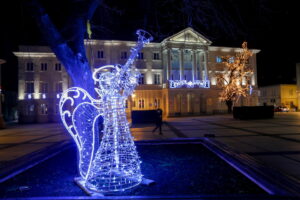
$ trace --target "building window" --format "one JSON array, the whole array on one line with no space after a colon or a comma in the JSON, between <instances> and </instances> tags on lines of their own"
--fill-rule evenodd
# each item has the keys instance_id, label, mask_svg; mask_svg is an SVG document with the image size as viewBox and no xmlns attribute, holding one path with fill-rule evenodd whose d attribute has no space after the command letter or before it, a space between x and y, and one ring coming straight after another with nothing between
<instances>
[{"instance_id":1,"label":"building window","mask_svg":"<svg viewBox=\"0 0 300 200\"><path fill-rule=\"evenodd\" d=\"M99 50L97 53L97 58L103 59L104 57L104 51L103 50Z\"/></svg>"},{"instance_id":2,"label":"building window","mask_svg":"<svg viewBox=\"0 0 300 200\"><path fill-rule=\"evenodd\" d=\"M161 84L160 81L160 74L154 74L154 84Z\"/></svg>"},{"instance_id":3,"label":"building window","mask_svg":"<svg viewBox=\"0 0 300 200\"><path fill-rule=\"evenodd\" d=\"M59 114L60 110L59 112L59 105L57 103L55 106L55 114Z\"/></svg>"},{"instance_id":4,"label":"building window","mask_svg":"<svg viewBox=\"0 0 300 200\"><path fill-rule=\"evenodd\" d=\"M160 106L160 99L155 99L154 102L154 106L155 108L159 108Z\"/></svg>"},{"instance_id":5,"label":"building window","mask_svg":"<svg viewBox=\"0 0 300 200\"><path fill-rule=\"evenodd\" d=\"M47 71L47 63L41 63L41 71Z\"/></svg>"},{"instance_id":6,"label":"building window","mask_svg":"<svg viewBox=\"0 0 300 200\"><path fill-rule=\"evenodd\" d=\"M143 52L139 52L137 58L138 59L144 59Z\"/></svg>"},{"instance_id":7,"label":"building window","mask_svg":"<svg viewBox=\"0 0 300 200\"><path fill-rule=\"evenodd\" d=\"M126 51L122 51L121 54L121 59L127 59L127 52Z\"/></svg>"},{"instance_id":8,"label":"building window","mask_svg":"<svg viewBox=\"0 0 300 200\"><path fill-rule=\"evenodd\" d=\"M293 89L290 89L289 91L289 95L292 96L293 96L294 92Z\"/></svg>"},{"instance_id":9,"label":"building window","mask_svg":"<svg viewBox=\"0 0 300 200\"><path fill-rule=\"evenodd\" d=\"M34 93L34 82L26 82L26 93Z\"/></svg>"},{"instance_id":10,"label":"building window","mask_svg":"<svg viewBox=\"0 0 300 200\"><path fill-rule=\"evenodd\" d=\"M43 115L47 115L48 113L48 108L47 104L41 104L41 114Z\"/></svg>"},{"instance_id":11,"label":"building window","mask_svg":"<svg viewBox=\"0 0 300 200\"><path fill-rule=\"evenodd\" d=\"M222 58L220 56L216 56L216 62L218 63L222 63Z\"/></svg>"},{"instance_id":12,"label":"building window","mask_svg":"<svg viewBox=\"0 0 300 200\"><path fill-rule=\"evenodd\" d=\"M26 67L26 71L32 72L33 70L34 72L34 67L32 62L28 62L30 63L27 63Z\"/></svg>"},{"instance_id":13,"label":"building window","mask_svg":"<svg viewBox=\"0 0 300 200\"><path fill-rule=\"evenodd\" d=\"M153 53L153 60L160 60L160 58L159 53Z\"/></svg>"},{"instance_id":14,"label":"building window","mask_svg":"<svg viewBox=\"0 0 300 200\"><path fill-rule=\"evenodd\" d=\"M42 82L40 84L40 93L48 93L48 83Z\"/></svg>"},{"instance_id":15,"label":"building window","mask_svg":"<svg viewBox=\"0 0 300 200\"><path fill-rule=\"evenodd\" d=\"M139 78L138 84L139 82L140 86L142 84L144 84L144 74L142 73Z\"/></svg>"},{"instance_id":16,"label":"building window","mask_svg":"<svg viewBox=\"0 0 300 200\"><path fill-rule=\"evenodd\" d=\"M25 110L25 114L28 115L32 115L34 112L34 104L30 104L26 106Z\"/></svg>"},{"instance_id":17,"label":"building window","mask_svg":"<svg viewBox=\"0 0 300 200\"><path fill-rule=\"evenodd\" d=\"M228 61L230 63L234 63L234 57L230 57Z\"/></svg>"},{"instance_id":18,"label":"building window","mask_svg":"<svg viewBox=\"0 0 300 200\"><path fill-rule=\"evenodd\" d=\"M144 108L144 99L140 99L139 102L139 108Z\"/></svg>"},{"instance_id":19,"label":"building window","mask_svg":"<svg viewBox=\"0 0 300 200\"><path fill-rule=\"evenodd\" d=\"M57 84L56 82L56 93L62 93L62 82L58 82Z\"/></svg>"},{"instance_id":20,"label":"building window","mask_svg":"<svg viewBox=\"0 0 300 200\"><path fill-rule=\"evenodd\" d=\"M55 66L55 71L61 71L61 64L60 63L56 63Z\"/></svg>"},{"instance_id":21,"label":"building window","mask_svg":"<svg viewBox=\"0 0 300 200\"><path fill-rule=\"evenodd\" d=\"M133 103L132 107L136 107L136 101L135 100L131 103Z\"/></svg>"}]
</instances>

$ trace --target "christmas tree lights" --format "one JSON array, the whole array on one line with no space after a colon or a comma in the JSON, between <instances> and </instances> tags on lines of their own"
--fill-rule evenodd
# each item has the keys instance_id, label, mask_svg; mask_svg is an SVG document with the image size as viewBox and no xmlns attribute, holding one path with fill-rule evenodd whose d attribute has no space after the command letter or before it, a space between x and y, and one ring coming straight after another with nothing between
<instances>
[{"instance_id":1,"label":"christmas tree lights","mask_svg":"<svg viewBox=\"0 0 300 200\"><path fill-rule=\"evenodd\" d=\"M121 191L138 185L142 180L139 157L132 137L130 131L126 116L125 107L125 101L133 92L138 83L138 79L141 74L135 69L131 67L140 50L152 40L152 36L144 30L137 30L138 40L136 46L131 49L131 54L125 65L106 65L95 70L92 77L98 86L95 90L99 97L98 99L92 98L84 89L76 87L70 88L62 94L60 101L60 112L63 123L70 134L73 138L77 146L79 154L79 161L78 165L80 174L86 188L96 192L104 192ZM104 124L103 135L100 147L97 144L96 137L99 131L95 129L98 120L101 115L104 120Z\"/></svg>"},{"instance_id":2,"label":"christmas tree lights","mask_svg":"<svg viewBox=\"0 0 300 200\"><path fill-rule=\"evenodd\" d=\"M224 73L217 74L218 86L222 89L219 99L225 102L231 112L231 107L233 103L237 102L240 96L245 97L252 94L253 89L251 85L251 78L253 75L253 70L248 63L250 58L253 54L247 47L247 42L242 43L242 52L237 53L235 57L229 56L222 57L224 63L226 68Z\"/></svg>"}]
</instances>

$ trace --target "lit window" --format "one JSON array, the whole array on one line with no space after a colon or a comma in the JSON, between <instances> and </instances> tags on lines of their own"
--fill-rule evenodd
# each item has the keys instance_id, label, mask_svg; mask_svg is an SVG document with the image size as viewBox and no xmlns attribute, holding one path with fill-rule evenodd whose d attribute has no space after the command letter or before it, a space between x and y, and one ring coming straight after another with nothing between
<instances>
[{"instance_id":1,"label":"lit window","mask_svg":"<svg viewBox=\"0 0 300 200\"><path fill-rule=\"evenodd\" d=\"M59 114L59 105L57 103L55 106L55 114Z\"/></svg>"},{"instance_id":2,"label":"lit window","mask_svg":"<svg viewBox=\"0 0 300 200\"><path fill-rule=\"evenodd\" d=\"M33 104L29 104L28 106L27 104L25 111L26 115L30 115L34 114L34 105Z\"/></svg>"},{"instance_id":3,"label":"lit window","mask_svg":"<svg viewBox=\"0 0 300 200\"><path fill-rule=\"evenodd\" d=\"M97 52L97 58L103 59L104 57L104 52L105 51L101 50Z\"/></svg>"},{"instance_id":4,"label":"lit window","mask_svg":"<svg viewBox=\"0 0 300 200\"><path fill-rule=\"evenodd\" d=\"M234 57L230 57L228 61L230 63L234 63Z\"/></svg>"},{"instance_id":5,"label":"lit window","mask_svg":"<svg viewBox=\"0 0 300 200\"><path fill-rule=\"evenodd\" d=\"M141 74L139 78L138 84L139 82L140 86L142 84L144 84L144 74Z\"/></svg>"},{"instance_id":6,"label":"lit window","mask_svg":"<svg viewBox=\"0 0 300 200\"><path fill-rule=\"evenodd\" d=\"M222 58L220 56L216 56L216 61L217 63L221 63L222 62Z\"/></svg>"},{"instance_id":7,"label":"lit window","mask_svg":"<svg viewBox=\"0 0 300 200\"><path fill-rule=\"evenodd\" d=\"M41 71L47 71L47 63L41 63Z\"/></svg>"},{"instance_id":8,"label":"lit window","mask_svg":"<svg viewBox=\"0 0 300 200\"><path fill-rule=\"evenodd\" d=\"M126 51L122 51L121 54L121 59L127 59L127 52Z\"/></svg>"},{"instance_id":9,"label":"lit window","mask_svg":"<svg viewBox=\"0 0 300 200\"><path fill-rule=\"evenodd\" d=\"M26 82L26 93L34 93L34 82Z\"/></svg>"},{"instance_id":10,"label":"lit window","mask_svg":"<svg viewBox=\"0 0 300 200\"><path fill-rule=\"evenodd\" d=\"M48 93L48 83L42 82L40 84L40 93Z\"/></svg>"},{"instance_id":11,"label":"lit window","mask_svg":"<svg viewBox=\"0 0 300 200\"><path fill-rule=\"evenodd\" d=\"M160 106L160 99L155 99L154 102L154 106L155 108L159 108Z\"/></svg>"},{"instance_id":12,"label":"lit window","mask_svg":"<svg viewBox=\"0 0 300 200\"><path fill-rule=\"evenodd\" d=\"M161 84L160 81L160 74L154 74L154 84Z\"/></svg>"},{"instance_id":13,"label":"lit window","mask_svg":"<svg viewBox=\"0 0 300 200\"><path fill-rule=\"evenodd\" d=\"M144 108L144 99L140 99L139 102L139 108Z\"/></svg>"},{"instance_id":14,"label":"lit window","mask_svg":"<svg viewBox=\"0 0 300 200\"><path fill-rule=\"evenodd\" d=\"M47 115L48 113L48 108L47 104L41 104L41 114L43 115Z\"/></svg>"},{"instance_id":15,"label":"lit window","mask_svg":"<svg viewBox=\"0 0 300 200\"><path fill-rule=\"evenodd\" d=\"M34 72L34 67L32 62L28 62L30 63L27 63L26 67L26 71L32 72L33 70Z\"/></svg>"},{"instance_id":16,"label":"lit window","mask_svg":"<svg viewBox=\"0 0 300 200\"><path fill-rule=\"evenodd\" d=\"M58 82L60 83L56 83L56 93L62 93L62 82Z\"/></svg>"},{"instance_id":17,"label":"lit window","mask_svg":"<svg viewBox=\"0 0 300 200\"><path fill-rule=\"evenodd\" d=\"M55 71L61 71L61 64L60 63L56 63L55 66Z\"/></svg>"},{"instance_id":18,"label":"lit window","mask_svg":"<svg viewBox=\"0 0 300 200\"><path fill-rule=\"evenodd\" d=\"M153 60L160 60L160 58L159 53L153 53Z\"/></svg>"},{"instance_id":19,"label":"lit window","mask_svg":"<svg viewBox=\"0 0 300 200\"><path fill-rule=\"evenodd\" d=\"M139 52L137 58L138 59L144 59L143 52Z\"/></svg>"}]
</instances>

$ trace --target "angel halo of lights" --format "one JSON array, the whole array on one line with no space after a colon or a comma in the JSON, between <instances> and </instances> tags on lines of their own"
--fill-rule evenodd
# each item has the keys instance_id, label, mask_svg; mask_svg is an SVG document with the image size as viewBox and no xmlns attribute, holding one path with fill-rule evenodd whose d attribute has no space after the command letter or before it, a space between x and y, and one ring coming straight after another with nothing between
<instances>
[{"instance_id":1,"label":"angel halo of lights","mask_svg":"<svg viewBox=\"0 0 300 200\"><path fill-rule=\"evenodd\" d=\"M124 65L107 65L96 69L92 77L99 88L95 88L98 98L94 99L88 92L81 88L77 87L70 88L65 91L60 99L59 108L63 124L76 143L79 156L78 163L78 167L84 187L92 191L101 193L105 192L122 191L140 184L142 180L142 175L140 167L140 160L129 128L129 124L126 117L125 106L125 101L129 95L131 95L138 84L138 79L140 74L132 65L140 50L153 39L149 33L143 30L137 30L138 42L131 50L131 54L127 61ZM103 136L99 147L96 145L99 132L97 124L100 117L103 117L104 121Z\"/></svg>"}]
</instances>

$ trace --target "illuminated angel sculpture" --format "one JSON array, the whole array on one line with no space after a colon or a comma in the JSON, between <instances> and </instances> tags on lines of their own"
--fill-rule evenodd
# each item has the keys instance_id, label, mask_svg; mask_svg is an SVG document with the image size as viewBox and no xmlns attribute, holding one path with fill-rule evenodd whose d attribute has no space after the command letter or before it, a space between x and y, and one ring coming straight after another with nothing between
<instances>
[{"instance_id":1,"label":"illuminated angel sculpture","mask_svg":"<svg viewBox=\"0 0 300 200\"><path fill-rule=\"evenodd\" d=\"M136 46L131 49L131 54L125 65L107 65L96 69L92 77L99 87L94 89L100 98L94 99L86 91L81 88L75 87L70 88L64 92L60 100L60 112L62 119L64 125L75 141L79 154L79 161L78 165L80 174L86 188L96 192L102 192L121 191L138 185L142 180L142 176L140 168L140 162L133 139L131 135L125 112L125 101L129 95L131 95L138 84L138 80L140 73L132 67L133 62L144 45L148 43L152 40L152 36L144 30L137 30L138 40ZM98 119L101 115L104 120L104 124L103 135L100 146L96 144L99 132L95 127Z\"/></svg>"}]
</instances>

